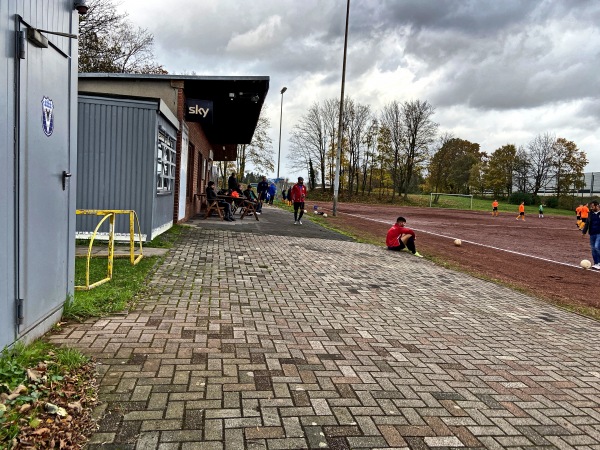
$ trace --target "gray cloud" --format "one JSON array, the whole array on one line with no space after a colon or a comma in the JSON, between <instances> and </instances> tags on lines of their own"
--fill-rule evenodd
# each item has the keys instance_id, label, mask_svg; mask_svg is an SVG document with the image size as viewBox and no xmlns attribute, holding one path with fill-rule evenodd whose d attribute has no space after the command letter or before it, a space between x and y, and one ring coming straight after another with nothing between
<instances>
[{"instance_id":1,"label":"gray cloud","mask_svg":"<svg viewBox=\"0 0 600 450\"><path fill-rule=\"evenodd\" d=\"M515 142L534 135L545 125L571 133L591 145L599 142L593 135L600 135L598 96L600 57L600 0L393 0L363 1L353 0L351 5L346 93L374 106L416 95L431 102L439 111L437 121L448 120L456 132L480 136L492 149L514 136ZM123 6L136 24L149 29L155 36L157 59L171 71L204 74L270 75L274 88L270 95L272 123L278 122L278 89L285 84L291 87L286 98L289 114L285 122L289 132L306 105L339 94L346 4L344 0L255 0L247 5L236 0L206 0L186 3L184 13L166 13L163 0L123 0ZM518 125L501 125L499 113L517 118ZM595 169L600 169L599 155ZM551 117L546 123L541 117Z\"/></svg>"}]
</instances>

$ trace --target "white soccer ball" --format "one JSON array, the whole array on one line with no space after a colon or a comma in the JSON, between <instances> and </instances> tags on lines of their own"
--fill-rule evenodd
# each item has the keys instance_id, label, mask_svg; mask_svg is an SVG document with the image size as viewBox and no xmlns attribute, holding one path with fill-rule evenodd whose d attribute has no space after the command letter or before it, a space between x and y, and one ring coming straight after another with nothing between
<instances>
[{"instance_id":1,"label":"white soccer ball","mask_svg":"<svg viewBox=\"0 0 600 450\"><path fill-rule=\"evenodd\" d=\"M323 217L327 218L325 217L329 216L325 213L323 213Z\"/></svg>"},{"instance_id":2,"label":"white soccer ball","mask_svg":"<svg viewBox=\"0 0 600 450\"><path fill-rule=\"evenodd\" d=\"M306 208L304 211L305 215L307 212Z\"/></svg>"},{"instance_id":3,"label":"white soccer ball","mask_svg":"<svg viewBox=\"0 0 600 450\"><path fill-rule=\"evenodd\" d=\"M580 266L585 269L590 269L592 265L592 264L589 260L585 259L584 259L580 262Z\"/></svg>"},{"instance_id":4,"label":"white soccer ball","mask_svg":"<svg viewBox=\"0 0 600 450\"><path fill-rule=\"evenodd\" d=\"M462 245L462 241L460 239L456 239L455 241L454 239L454 245L456 246L460 246Z\"/></svg>"},{"instance_id":5,"label":"white soccer ball","mask_svg":"<svg viewBox=\"0 0 600 450\"><path fill-rule=\"evenodd\" d=\"M313 210L314 215L315 214L318 214L318 210Z\"/></svg>"}]
</instances>

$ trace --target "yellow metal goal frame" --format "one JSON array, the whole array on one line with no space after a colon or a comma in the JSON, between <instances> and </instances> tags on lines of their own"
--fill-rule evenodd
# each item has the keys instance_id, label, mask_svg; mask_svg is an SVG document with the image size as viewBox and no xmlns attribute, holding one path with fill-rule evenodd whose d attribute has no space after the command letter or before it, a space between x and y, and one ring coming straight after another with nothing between
<instances>
[{"instance_id":1,"label":"yellow metal goal frame","mask_svg":"<svg viewBox=\"0 0 600 450\"><path fill-rule=\"evenodd\" d=\"M82 286L75 286L75 290L90 290L111 280L113 272L113 261L115 257L129 257L131 265L137 265L139 261L143 258L143 254L141 228L139 224L139 220L134 210L89 210L80 209L76 210L76 215L91 215L104 216L97 225L93 233L88 247L86 267L86 284ZM108 218L109 222L108 256L107 267L107 276L100 280L90 284L90 263L94 241L101 226ZM129 214L129 255L114 255L114 225L116 214ZM137 224L139 244L139 254L135 255L135 230L134 223Z\"/></svg>"}]
</instances>

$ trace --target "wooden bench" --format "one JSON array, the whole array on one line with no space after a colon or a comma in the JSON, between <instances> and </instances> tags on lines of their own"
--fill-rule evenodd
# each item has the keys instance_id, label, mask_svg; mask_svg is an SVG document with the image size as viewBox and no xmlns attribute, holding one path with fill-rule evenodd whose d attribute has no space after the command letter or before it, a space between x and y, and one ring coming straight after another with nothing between
<instances>
[{"instance_id":1,"label":"wooden bench","mask_svg":"<svg viewBox=\"0 0 600 450\"><path fill-rule=\"evenodd\" d=\"M224 207L219 206L219 201L217 200L212 200L214 201L207 202L207 206L206 213L204 219L206 219L211 216L212 211L216 211L218 214L221 220L224 220Z\"/></svg>"},{"instance_id":2,"label":"wooden bench","mask_svg":"<svg viewBox=\"0 0 600 450\"><path fill-rule=\"evenodd\" d=\"M255 205L253 202L246 200L243 205L243 211L240 218L241 219L248 215L253 214L254 218L258 221L259 221L258 215L256 213Z\"/></svg>"}]
</instances>

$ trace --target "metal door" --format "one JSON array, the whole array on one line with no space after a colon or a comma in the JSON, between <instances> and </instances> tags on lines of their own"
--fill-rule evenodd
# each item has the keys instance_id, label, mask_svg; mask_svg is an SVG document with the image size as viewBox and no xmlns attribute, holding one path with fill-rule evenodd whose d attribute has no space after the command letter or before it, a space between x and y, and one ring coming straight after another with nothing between
<instances>
[{"instance_id":1,"label":"metal door","mask_svg":"<svg viewBox=\"0 0 600 450\"><path fill-rule=\"evenodd\" d=\"M43 49L26 40L24 59L18 59L18 87L17 91L18 117L17 171L18 175L17 209L18 296L20 300L18 334L22 335L62 307L68 293L69 214L70 174L70 81L69 57L51 45Z\"/></svg>"}]
</instances>

